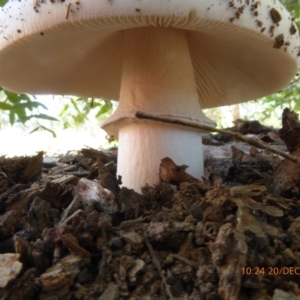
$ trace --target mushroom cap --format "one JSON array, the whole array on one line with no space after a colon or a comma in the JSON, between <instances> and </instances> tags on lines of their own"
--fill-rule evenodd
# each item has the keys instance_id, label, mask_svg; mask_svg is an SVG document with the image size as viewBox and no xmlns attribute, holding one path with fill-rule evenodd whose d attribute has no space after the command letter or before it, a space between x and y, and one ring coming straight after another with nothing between
<instances>
[{"instance_id":1,"label":"mushroom cap","mask_svg":"<svg viewBox=\"0 0 300 300\"><path fill-rule=\"evenodd\" d=\"M123 49L123 30L144 26L169 27L187 30L187 38L194 70L201 107L205 108L238 103L264 96L277 91L287 85L297 71L299 54L299 37L296 25L289 14L278 0L251 1L247 0L156 0L147 1L125 0L10 0L0 11L0 85L9 90L21 93L42 94L65 94L118 100L121 82Z\"/></svg>"}]
</instances>

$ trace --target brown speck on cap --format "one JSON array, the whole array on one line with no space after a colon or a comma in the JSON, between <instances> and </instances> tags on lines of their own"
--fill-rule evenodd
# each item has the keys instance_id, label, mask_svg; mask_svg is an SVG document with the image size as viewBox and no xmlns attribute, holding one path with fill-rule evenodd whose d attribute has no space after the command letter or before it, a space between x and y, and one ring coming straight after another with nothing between
<instances>
[{"instance_id":1,"label":"brown speck on cap","mask_svg":"<svg viewBox=\"0 0 300 300\"><path fill-rule=\"evenodd\" d=\"M274 23L278 23L280 22L282 18L279 12L274 8L273 7L270 11L270 14L272 19Z\"/></svg>"},{"instance_id":2,"label":"brown speck on cap","mask_svg":"<svg viewBox=\"0 0 300 300\"><path fill-rule=\"evenodd\" d=\"M275 42L273 46L273 48L274 48L278 49L282 47L284 43L284 36L285 35L281 34L279 35L275 38Z\"/></svg>"},{"instance_id":3,"label":"brown speck on cap","mask_svg":"<svg viewBox=\"0 0 300 300\"><path fill-rule=\"evenodd\" d=\"M229 7L231 7L235 8L235 5L233 0L232 0L230 1L229 2Z\"/></svg>"},{"instance_id":4,"label":"brown speck on cap","mask_svg":"<svg viewBox=\"0 0 300 300\"><path fill-rule=\"evenodd\" d=\"M290 31L291 35L295 34L297 31L296 27L292 22L290 29Z\"/></svg>"},{"instance_id":5,"label":"brown speck on cap","mask_svg":"<svg viewBox=\"0 0 300 300\"><path fill-rule=\"evenodd\" d=\"M269 31L271 33L271 37L273 37L275 28L275 25L271 25Z\"/></svg>"},{"instance_id":6,"label":"brown speck on cap","mask_svg":"<svg viewBox=\"0 0 300 300\"><path fill-rule=\"evenodd\" d=\"M251 11L253 11L257 9L258 7L258 5L262 4L258 1L256 2L255 3L251 5Z\"/></svg>"},{"instance_id":7,"label":"brown speck on cap","mask_svg":"<svg viewBox=\"0 0 300 300\"><path fill-rule=\"evenodd\" d=\"M235 15L237 19L239 19L241 14L243 13L245 6L244 5L240 7L239 7L236 12Z\"/></svg>"},{"instance_id":8,"label":"brown speck on cap","mask_svg":"<svg viewBox=\"0 0 300 300\"><path fill-rule=\"evenodd\" d=\"M259 20L254 21L256 22L259 27L261 27L263 24L263 22Z\"/></svg>"}]
</instances>

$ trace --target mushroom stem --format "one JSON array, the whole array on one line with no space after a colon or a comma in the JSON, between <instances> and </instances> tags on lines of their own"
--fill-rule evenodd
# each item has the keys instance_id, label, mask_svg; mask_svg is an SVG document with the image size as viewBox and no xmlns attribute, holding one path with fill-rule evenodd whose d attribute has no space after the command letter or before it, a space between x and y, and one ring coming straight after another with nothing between
<instances>
[{"instance_id":1,"label":"mushroom stem","mask_svg":"<svg viewBox=\"0 0 300 300\"><path fill-rule=\"evenodd\" d=\"M162 158L167 156L172 158L179 165L185 164L189 166L186 172L200 180L204 173L203 161L202 140L200 133L196 130L188 130L180 126L176 126L155 122L135 122L121 127L119 133L118 170L118 174L122 176L122 185L133 189L139 193L145 184L153 185L159 183L159 166Z\"/></svg>"},{"instance_id":2,"label":"mushroom stem","mask_svg":"<svg viewBox=\"0 0 300 300\"><path fill-rule=\"evenodd\" d=\"M158 172L161 159L166 156L170 157L178 164L189 164L188 172L195 177L200 179L203 174L203 166L202 143L200 131L196 129L185 128L179 125L165 124L153 121L139 120L135 118L135 114L139 109L149 113L194 122L199 124L214 125L214 122L205 117L200 107L191 59L185 31L172 28L148 27L144 28L132 29L124 31L124 59L120 97L120 103L113 116L106 120L102 126L109 134L118 135L119 141L118 174L122 176L123 185L138 191L147 183L151 185L159 182Z\"/></svg>"}]
</instances>

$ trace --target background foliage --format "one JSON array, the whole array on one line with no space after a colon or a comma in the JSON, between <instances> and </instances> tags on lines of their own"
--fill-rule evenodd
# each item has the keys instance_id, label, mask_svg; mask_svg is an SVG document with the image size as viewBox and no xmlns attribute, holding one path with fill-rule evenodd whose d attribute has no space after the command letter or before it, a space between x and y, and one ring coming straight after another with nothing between
<instances>
[{"instance_id":1,"label":"background foliage","mask_svg":"<svg viewBox=\"0 0 300 300\"><path fill-rule=\"evenodd\" d=\"M283 90L276 93L263 98L259 100L257 100L264 109L261 116L258 116L258 119L262 119L269 118L280 111L281 112L286 107L295 111L299 113L300 111L300 88L299 75L297 74L292 82ZM281 0L281 1L294 17L299 29L300 19L300 0ZM249 116L250 118L254 116Z\"/></svg>"},{"instance_id":2,"label":"background foliage","mask_svg":"<svg viewBox=\"0 0 300 300\"><path fill-rule=\"evenodd\" d=\"M300 81L299 83L300 76L297 74L291 83L285 88L281 91L258 100L256 100L256 106L261 108L258 114L257 110L248 116L249 119L256 119L263 122L265 120L274 118L279 119L281 118L281 114L284 108L287 107L292 110L296 112L300 113ZM294 17L299 29L300 21L300 0L281 0L281 1Z\"/></svg>"},{"instance_id":3,"label":"background foliage","mask_svg":"<svg viewBox=\"0 0 300 300\"><path fill-rule=\"evenodd\" d=\"M237 105L237 108L227 109L229 108L221 108L205 110L205 114L212 119L217 121L218 127L228 127L232 126L230 115L232 114L232 110L239 110L239 113L234 117L239 116L244 119L253 120L257 120L266 125L277 127L281 127L281 117L283 109L287 107L292 110L300 114L300 76L297 74L290 84L282 90L262 98ZM300 22L300 0L279 0L290 12L299 28Z\"/></svg>"}]
</instances>

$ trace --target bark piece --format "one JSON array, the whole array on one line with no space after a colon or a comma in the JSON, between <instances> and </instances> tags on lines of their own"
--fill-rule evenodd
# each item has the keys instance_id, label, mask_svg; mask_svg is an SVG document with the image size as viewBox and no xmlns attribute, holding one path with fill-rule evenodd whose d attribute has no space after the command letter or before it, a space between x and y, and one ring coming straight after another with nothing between
<instances>
[{"instance_id":1,"label":"bark piece","mask_svg":"<svg viewBox=\"0 0 300 300\"><path fill-rule=\"evenodd\" d=\"M261 195L266 192L266 188L265 185L261 184L252 184L248 185L236 186L230 188L230 192L231 196L236 197L257 197Z\"/></svg>"},{"instance_id":2,"label":"bark piece","mask_svg":"<svg viewBox=\"0 0 300 300\"><path fill-rule=\"evenodd\" d=\"M258 134L272 132L277 132L277 130L271 127L265 126L263 125L259 122L255 120L253 121L239 119L234 121L234 127L230 128L231 130L239 132L242 134Z\"/></svg>"},{"instance_id":3,"label":"bark piece","mask_svg":"<svg viewBox=\"0 0 300 300\"><path fill-rule=\"evenodd\" d=\"M274 174L270 179L268 183L268 190L272 193L290 198L293 197L299 197L300 193L300 170L299 165L289 160L283 160L276 170ZM280 137L285 143L289 152L295 157L300 158L300 124L298 114L286 108L283 112L282 117L282 128L280 131Z\"/></svg>"},{"instance_id":4,"label":"bark piece","mask_svg":"<svg viewBox=\"0 0 300 300\"><path fill-rule=\"evenodd\" d=\"M35 294L39 287L38 283L36 281L36 270L33 268L29 269L27 269L22 275L22 276L15 281L10 287L10 288L5 290L7 299L14 300L24 300L33 299Z\"/></svg>"},{"instance_id":5,"label":"bark piece","mask_svg":"<svg viewBox=\"0 0 300 300\"><path fill-rule=\"evenodd\" d=\"M291 244L292 248L299 249L300 245L300 217L299 217L295 219L294 219L290 225L287 231L287 233L291 241Z\"/></svg>"},{"instance_id":6,"label":"bark piece","mask_svg":"<svg viewBox=\"0 0 300 300\"><path fill-rule=\"evenodd\" d=\"M256 217L253 211L253 210L252 206L250 210L248 207L249 205L248 203L244 203L243 199L235 199L234 201L238 204L237 218L239 218L238 227L239 232L243 233L247 231L250 231L259 237L266 237L266 234L270 236L277 237L282 233L282 229L269 224L267 222L263 222L263 221ZM258 205L256 208L261 209L262 207Z\"/></svg>"},{"instance_id":7,"label":"bark piece","mask_svg":"<svg viewBox=\"0 0 300 300\"><path fill-rule=\"evenodd\" d=\"M298 114L292 111L287 108L285 108L282 115L282 127L279 132L281 140L282 139L286 145L289 152L292 153L296 150L300 148L300 127L299 118Z\"/></svg>"},{"instance_id":8,"label":"bark piece","mask_svg":"<svg viewBox=\"0 0 300 300\"><path fill-rule=\"evenodd\" d=\"M54 225L53 224L50 218L50 212L51 208L50 204L36 196L31 204L29 211L28 218L28 219L31 230L41 233L46 227L50 227Z\"/></svg>"},{"instance_id":9,"label":"bark piece","mask_svg":"<svg viewBox=\"0 0 300 300\"><path fill-rule=\"evenodd\" d=\"M201 185L202 185L204 190L208 188L199 180L185 172L185 170L189 167L185 165L179 166L178 166L168 157L166 157L161 160L161 163L159 169L159 176L161 181L176 185L180 185L180 184L185 182L194 183Z\"/></svg>"},{"instance_id":10,"label":"bark piece","mask_svg":"<svg viewBox=\"0 0 300 300\"><path fill-rule=\"evenodd\" d=\"M249 197L245 196L242 198L234 198L232 199L234 202L235 200L238 205L242 202L244 207L246 207L252 210L259 210L269 215L276 217L282 217L283 215L283 210L275 206L273 206L258 202Z\"/></svg>"},{"instance_id":11,"label":"bark piece","mask_svg":"<svg viewBox=\"0 0 300 300\"><path fill-rule=\"evenodd\" d=\"M74 228L73 231L69 225L67 224L70 220L75 219L80 222L80 219L79 214L83 211L80 210L76 211L76 212L63 222L52 228L46 228L43 232L43 237L46 242L50 242L54 244L58 244L60 242L72 253L73 253L87 257L90 257L90 253L87 250L80 246L77 237L73 234Z\"/></svg>"},{"instance_id":12,"label":"bark piece","mask_svg":"<svg viewBox=\"0 0 300 300\"><path fill-rule=\"evenodd\" d=\"M105 212L114 213L118 211L118 206L115 195L107 189L102 187L98 181L92 181L85 178L81 178L75 188L75 192L79 197L82 202L86 205L90 201L94 201L96 206L99 206L99 209Z\"/></svg>"},{"instance_id":13,"label":"bark piece","mask_svg":"<svg viewBox=\"0 0 300 300\"><path fill-rule=\"evenodd\" d=\"M51 204L54 207L60 209L67 206L71 201L72 197L71 193L72 187L64 184L61 184L53 182L47 181L45 185L40 189L39 193L39 197L44 200Z\"/></svg>"},{"instance_id":14,"label":"bark piece","mask_svg":"<svg viewBox=\"0 0 300 300\"><path fill-rule=\"evenodd\" d=\"M16 226L17 222L16 218L14 216L14 212L11 210L8 211L0 217L0 238L2 239L12 235L15 231Z\"/></svg>"},{"instance_id":15,"label":"bark piece","mask_svg":"<svg viewBox=\"0 0 300 300\"><path fill-rule=\"evenodd\" d=\"M125 219L135 219L139 217L146 207L147 206L147 202L144 196L138 193L131 189L125 188L127 187L122 187L118 195L118 201L120 208L120 212L123 214Z\"/></svg>"},{"instance_id":16,"label":"bark piece","mask_svg":"<svg viewBox=\"0 0 300 300\"><path fill-rule=\"evenodd\" d=\"M20 255L15 253L7 253L3 254L0 254L0 288L2 288L6 287L8 283L12 280L16 278L21 271L23 266L23 264L19 261Z\"/></svg>"},{"instance_id":17,"label":"bark piece","mask_svg":"<svg viewBox=\"0 0 300 300\"><path fill-rule=\"evenodd\" d=\"M120 188L118 184L117 180L114 174L111 173L105 166L101 160L99 156L97 159L97 161L99 177L101 184L103 187L109 190L113 193L116 194L118 191L119 193Z\"/></svg>"},{"instance_id":18,"label":"bark piece","mask_svg":"<svg viewBox=\"0 0 300 300\"><path fill-rule=\"evenodd\" d=\"M95 149L89 148L84 148L86 149L82 149L81 151L85 157L91 158L96 160L99 157L104 164L108 163L112 161L116 162L117 161L116 152L115 154L116 150L114 149L109 149L101 151Z\"/></svg>"},{"instance_id":19,"label":"bark piece","mask_svg":"<svg viewBox=\"0 0 300 300\"><path fill-rule=\"evenodd\" d=\"M41 175L43 159L43 152L39 152L36 156L31 157L25 170L24 170L22 182L30 182L34 181Z\"/></svg>"},{"instance_id":20,"label":"bark piece","mask_svg":"<svg viewBox=\"0 0 300 300\"><path fill-rule=\"evenodd\" d=\"M131 227L121 230L120 235L121 238L131 245L134 249L138 249L142 247L142 244L144 240L143 236L139 233L139 229L137 225L136 227Z\"/></svg>"},{"instance_id":21,"label":"bark piece","mask_svg":"<svg viewBox=\"0 0 300 300\"><path fill-rule=\"evenodd\" d=\"M56 264L41 275L39 279L41 283L43 292L47 294L55 295L59 297L62 297L68 293L69 289L74 283L75 278L79 273L81 267L89 263L89 260L83 259L82 257L73 255L68 255L62 259Z\"/></svg>"},{"instance_id":22,"label":"bark piece","mask_svg":"<svg viewBox=\"0 0 300 300\"><path fill-rule=\"evenodd\" d=\"M300 296L296 296L295 294L278 289L275 289L275 290L272 300L300 300Z\"/></svg>"},{"instance_id":23,"label":"bark piece","mask_svg":"<svg viewBox=\"0 0 300 300\"><path fill-rule=\"evenodd\" d=\"M235 236L235 229L233 225L228 222L220 227L217 237L215 242L209 246L212 252L212 260L214 264L217 268L219 277L219 282L218 293L221 298L225 300L237 300L240 292L241 284L242 267L246 265L246 254L245 250L243 246L241 248L239 239Z\"/></svg>"},{"instance_id":24,"label":"bark piece","mask_svg":"<svg viewBox=\"0 0 300 300\"><path fill-rule=\"evenodd\" d=\"M104 292L98 299L99 300L118 300L119 298L119 293L118 286L116 284L110 283L109 284Z\"/></svg>"},{"instance_id":25,"label":"bark piece","mask_svg":"<svg viewBox=\"0 0 300 300\"><path fill-rule=\"evenodd\" d=\"M31 243L21 238L16 235L14 235L14 241L15 251L20 254L20 260L26 268L33 268L38 272L36 273L40 274L46 270L50 265L50 261L46 254L32 245Z\"/></svg>"},{"instance_id":26,"label":"bark piece","mask_svg":"<svg viewBox=\"0 0 300 300\"><path fill-rule=\"evenodd\" d=\"M41 174L42 168L43 156L43 152L39 152L36 156L28 157L8 158L0 157L0 165L1 169L10 179L16 183L31 183L38 179Z\"/></svg>"}]
</instances>

